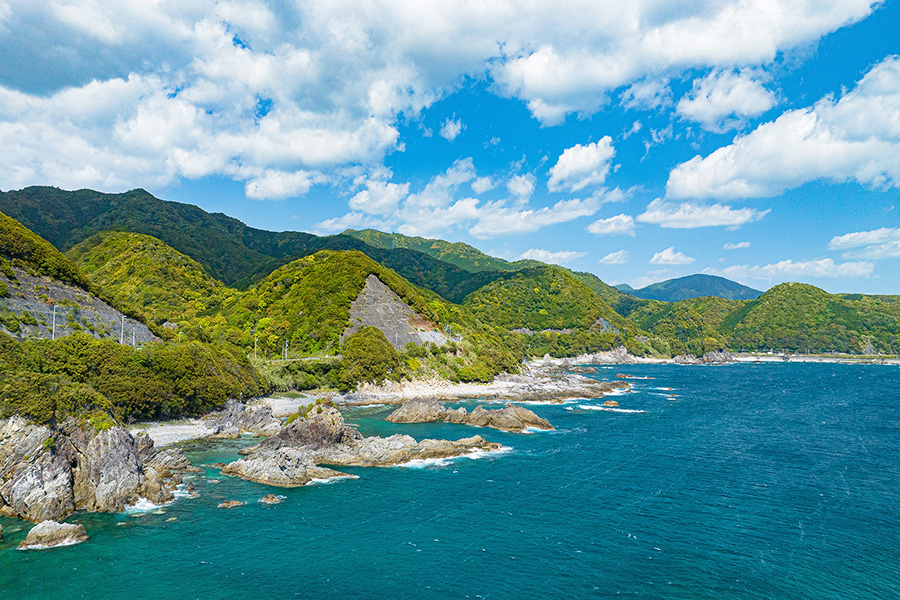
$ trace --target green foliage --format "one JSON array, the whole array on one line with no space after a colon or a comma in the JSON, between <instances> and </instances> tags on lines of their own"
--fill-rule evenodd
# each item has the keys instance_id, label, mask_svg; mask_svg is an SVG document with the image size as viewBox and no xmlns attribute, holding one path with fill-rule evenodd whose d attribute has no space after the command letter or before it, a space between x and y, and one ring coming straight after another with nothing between
<instances>
[{"instance_id":1,"label":"green foliage","mask_svg":"<svg viewBox=\"0 0 900 600\"><path fill-rule=\"evenodd\" d=\"M49 422L70 415L79 416L98 410L115 413L126 419L140 419L202 414L223 403L228 397L253 396L265 390L246 357L237 349L226 344L202 344L195 342L180 344L154 344L136 349L107 340L98 340L86 334L75 334L55 341L39 340L17 342L0 335L0 413L25 415L38 422Z\"/></svg>"},{"instance_id":2,"label":"green foliage","mask_svg":"<svg viewBox=\"0 0 900 600\"><path fill-rule=\"evenodd\" d=\"M88 424L96 431L100 432L111 428L116 425L116 421L106 412L97 410L91 413L88 417Z\"/></svg>"},{"instance_id":3,"label":"green foliage","mask_svg":"<svg viewBox=\"0 0 900 600\"><path fill-rule=\"evenodd\" d=\"M354 388L357 383L364 382L379 383L387 379L400 380L402 373L400 356L381 331L374 327L366 326L348 337L343 346L344 368L340 381L341 388L347 390Z\"/></svg>"},{"instance_id":4,"label":"green foliage","mask_svg":"<svg viewBox=\"0 0 900 600\"><path fill-rule=\"evenodd\" d=\"M285 425L289 425L298 419L305 419L311 412L322 412L323 407L335 407L335 404L330 400L326 398L318 398L312 403L302 406L295 412L288 416L285 421Z\"/></svg>"},{"instance_id":5,"label":"green foliage","mask_svg":"<svg viewBox=\"0 0 900 600\"><path fill-rule=\"evenodd\" d=\"M88 280L79 269L49 243L6 214L0 213L0 255L18 265L38 275L45 275L61 281L75 285L89 291L92 289ZM14 273L4 268L4 274L9 278L14 278Z\"/></svg>"},{"instance_id":6,"label":"green foliage","mask_svg":"<svg viewBox=\"0 0 900 600\"><path fill-rule=\"evenodd\" d=\"M626 332L635 328L610 308L596 293L566 270L559 267L548 266L528 269L504 275L495 281L471 294L465 299L464 304L483 322L509 329L525 328L535 331L550 329L558 330L571 329L611 328Z\"/></svg>"},{"instance_id":7,"label":"green foliage","mask_svg":"<svg viewBox=\"0 0 900 600\"><path fill-rule=\"evenodd\" d=\"M0 298L5 298L9 296L9 292L7 283L3 281L0 281Z\"/></svg>"},{"instance_id":8,"label":"green foliage","mask_svg":"<svg viewBox=\"0 0 900 600\"><path fill-rule=\"evenodd\" d=\"M182 321L213 312L218 304L230 297L226 287L208 275L200 264L157 239L146 235L123 232L104 232L91 237L70 249L67 254L100 289L119 306L128 306L132 312L144 314L150 322L159 325L167 321Z\"/></svg>"}]
</instances>

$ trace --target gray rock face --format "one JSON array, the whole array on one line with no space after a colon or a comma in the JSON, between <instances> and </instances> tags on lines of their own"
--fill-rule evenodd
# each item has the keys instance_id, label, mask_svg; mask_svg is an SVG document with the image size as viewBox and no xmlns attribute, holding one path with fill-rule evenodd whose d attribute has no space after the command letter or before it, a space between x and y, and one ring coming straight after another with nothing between
<instances>
[{"instance_id":1,"label":"gray rock face","mask_svg":"<svg viewBox=\"0 0 900 600\"><path fill-rule=\"evenodd\" d=\"M88 426L79 426L74 419L69 419L56 429L30 423L19 417L0 420L0 509L5 514L36 522L61 519L77 510L115 512L144 497L158 504L172 499L171 489L181 481L180 472L190 465L178 450L156 451L151 440L145 436L134 438L123 428L118 426L97 432Z\"/></svg>"},{"instance_id":2,"label":"gray rock face","mask_svg":"<svg viewBox=\"0 0 900 600\"><path fill-rule=\"evenodd\" d=\"M407 343L419 345L430 343L441 345L447 343L447 336L439 330L435 330L430 322L424 317L416 313L392 290L373 274L369 274L362 292L351 302L349 325L344 331L344 336L350 335L365 326L374 326L381 330L389 341L398 351L402 351Z\"/></svg>"},{"instance_id":3,"label":"gray rock face","mask_svg":"<svg viewBox=\"0 0 900 600\"><path fill-rule=\"evenodd\" d=\"M47 427L31 424L21 417L0 420L0 504L6 504L16 516L37 522L68 515L75 510L72 472L69 464L75 452L67 439L57 436Z\"/></svg>"},{"instance_id":4,"label":"gray rock face","mask_svg":"<svg viewBox=\"0 0 900 600\"><path fill-rule=\"evenodd\" d=\"M58 523L52 520L45 520L32 528L18 547L21 550L50 548L60 546L67 546L83 542L88 538L84 526L79 524Z\"/></svg>"},{"instance_id":5,"label":"gray rock face","mask_svg":"<svg viewBox=\"0 0 900 600\"><path fill-rule=\"evenodd\" d=\"M270 406L248 406L231 398L223 411L211 415L204 420L203 425L213 431L210 437L219 438L237 438L243 433L251 433L262 436L272 436L281 429L281 422L273 416Z\"/></svg>"},{"instance_id":6,"label":"gray rock face","mask_svg":"<svg viewBox=\"0 0 900 600\"><path fill-rule=\"evenodd\" d=\"M320 464L351 466L390 466L418 459L446 458L470 453L477 450L492 451L500 449L501 445L485 441L479 436L455 441L437 440L423 440L419 442L409 436L397 434L386 438L376 437L364 438L356 429L346 426L339 411L332 407L323 407L322 412L311 413L306 419L297 420L278 434L246 452L246 457L223 467L223 473L266 484L287 487L303 485L313 480L348 476L344 473L316 466Z\"/></svg>"},{"instance_id":7,"label":"gray rock face","mask_svg":"<svg viewBox=\"0 0 900 600\"><path fill-rule=\"evenodd\" d=\"M417 399L407 401L385 419L395 423L409 423L444 422L464 424L481 427L490 427L503 430L521 432L528 428L536 428L544 430L552 430L553 426L545 419L538 417L534 412L519 406L507 403L503 409L485 409L480 405L469 414L464 407L452 411L437 400Z\"/></svg>"}]
</instances>

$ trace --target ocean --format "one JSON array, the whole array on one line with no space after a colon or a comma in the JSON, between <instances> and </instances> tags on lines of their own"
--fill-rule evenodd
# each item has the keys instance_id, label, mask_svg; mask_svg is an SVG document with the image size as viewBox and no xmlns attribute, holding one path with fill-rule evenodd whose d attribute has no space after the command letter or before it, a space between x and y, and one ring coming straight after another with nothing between
<instances>
[{"instance_id":1,"label":"ocean","mask_svg":"<svg viewBox=\"0 0 900 600\"><path fill-rule=\"evenodd\" d=\"M817 364L739 364L720 367L646 365L603 367L595 377L632 374L633 392L614 396L620 410L599 410L602 399L528 406L555 425L556 431L522 435L448 424L401 425L382 421L391 408L373 407L346 411L345 418L366 434L408 433L416 437L460 438L477 434L511 448L502 454L389 468L345 468L360 478L291 489L272 488L221 475L215 467L193 476L198 498L181 498L159 509L127 514L77 514L67 520L84 524L91 538L81 545L40 551L16 551L29 524L5 518L0 552L0 598L316 598L435 598L894 599L900 598L900 373L897 366ZM195 465L234 459L247 440L187 444L188 454ZM284 503L268 506L257 501L268 492L284 496ZM217 509L222 500L245 500L243 508ZM453 405L473 408L477 401Z\"/></svg>"}]
</instances>

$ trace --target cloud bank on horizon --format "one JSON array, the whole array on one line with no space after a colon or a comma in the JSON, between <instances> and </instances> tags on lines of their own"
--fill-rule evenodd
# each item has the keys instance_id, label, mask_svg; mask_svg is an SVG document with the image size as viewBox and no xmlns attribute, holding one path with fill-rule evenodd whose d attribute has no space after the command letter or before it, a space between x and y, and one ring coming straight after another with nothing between
<instances>
[{"instance_id":1,"label":"cloud bank on horizon","mask_svg":"<svg viewBox=\"0 0 900 600\"><path fill-rule=\"evenodd\" d=\"M898 11L892 3L856 0L809 3L780 0L704 3L651 0L539 3L522 6L511 2L297 2L234 0L145 3L137 0L0 0L0 189L40 185L120 191L141 186L168 197L225 181L263 227L282 228L287 221L318 234L367 227L488 244L503 240L499 254L567 264L612 279L646 282L703 270L759 286L797 277L815 282L850 278L876 289L898 269L891 260L899 257L895 205L900 179L900 44L879 32L896 30ZM213 199L204 208L222 210Z\"/></svg>"}]
</instances>

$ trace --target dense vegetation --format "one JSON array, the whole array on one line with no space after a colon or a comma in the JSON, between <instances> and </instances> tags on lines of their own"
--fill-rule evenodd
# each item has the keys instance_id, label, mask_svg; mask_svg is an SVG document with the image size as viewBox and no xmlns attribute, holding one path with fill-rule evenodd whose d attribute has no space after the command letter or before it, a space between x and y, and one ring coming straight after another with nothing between
<instances>
[{"instance_id":1,"label":"dense vegetation","mask_svg":"<svg viewBox=\"0 0 900 600\"><path fill-rule=\"evenodd\" d=\"M552 266L543 266L504 274L493 282L467 296L463 304L483 321L508 329L528 329L534 331L549 329L557 330L576 329L613 329L623 332L634 329L629 323L609 307L595 292L565 269Z\"/></svg>"},{"instance_id":2,"label":"dense vegetation","mask_svg":"<svg viewBox=\"0 0 900 600\"><path fill-rule=\"evenodd\" d=\"M473 273L488 271L514 271L528 267L543 266L541 262L530 260L523 260L512 262L490 256L467 244L458 242L453 243L442 240L408 236L397 233L386 233L371 229L361 230L348 229L342 233L365 242L372 247L384 249L405 248L421 252L439 260L456 266Z\"/></svg>"},{"instance_id":3,"label":"dense vegetation","mask_svg":"<svg viewBox=\"0 0 900 600\"><path fill-rule=\"evenodd\" d=\"M220 405L229 397L252 397L264 391L264 386L247 358L240 350L228 344L191 342L180 344L157 343L136 349L107 340L99 340L82 333L55 340L31 340L18 342L0 333L0 415L23 414L39 422L58 421L67 416L83 416L99 410L123 420L169 417L200 414Z\"/></svg>"},{"instance_id":4,"label":"dense vegetation","mask_svg":"<svg viewBox=\"0 0 900 600\"><path fill-rule=\"evenodd\" d=\"M48 242L5 214L0 213L0 255L3 261L3 273L9 279L14 279L15 275L9 268L10 264L24 269L34 274L47 276L88 290L92 289L89 281L77 267Z\"/></svg>"},{"instance_id":5,"label":"dense vegetation","mask_svg":"<svg viewBox=\"0 0 900 600\"><path fill-rule=\"evenodd\" d=\"M207 274L200 264L157 239L146 235L124 232L105 232L91 237L69 250L67 254L96 285L119 306L128 306L133 312L145 315L148 321L158 325L175 318L190 319L207 312L214 302L226 296L224 286Z\"/></svg>"}]
</instances>

